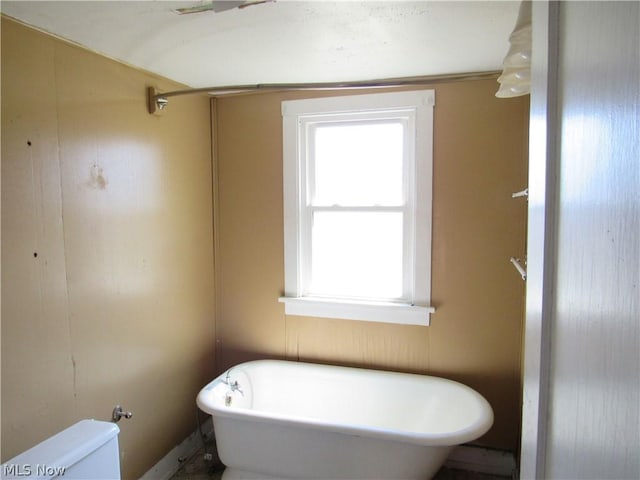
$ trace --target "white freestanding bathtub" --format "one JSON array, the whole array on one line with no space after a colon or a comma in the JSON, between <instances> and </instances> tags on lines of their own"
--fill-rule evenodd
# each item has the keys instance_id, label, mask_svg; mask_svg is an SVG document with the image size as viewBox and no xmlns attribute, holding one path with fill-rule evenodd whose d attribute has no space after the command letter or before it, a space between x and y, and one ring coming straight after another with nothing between
<instances>
[{"instance_id":1,"label":"white freestanding bathtub","mask_svg":"<svg viewBox=\"0 0 640 480\"><path fill-rule=\"evenodd\" d=\"M437 377L285 361L259 360L236 365L204 387L196 398L199 408L212 415L219 456L226 467L224 480L267 478L290 479L389 479L429 479L437 472L455 446L478 438L488 431L493 422L493 412L487 401L478 393L465 385Z\"/></svg>"}]
</instances>

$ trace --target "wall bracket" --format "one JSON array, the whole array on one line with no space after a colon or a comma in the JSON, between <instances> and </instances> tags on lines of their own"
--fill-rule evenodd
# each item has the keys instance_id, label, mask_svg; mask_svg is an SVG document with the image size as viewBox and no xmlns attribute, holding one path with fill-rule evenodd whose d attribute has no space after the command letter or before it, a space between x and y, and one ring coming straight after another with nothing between
<instances>
[{"instance_id":1,"label":"wall bracket","mask_svg":"<svg viewBox=\"0 0 640 480\"><path fill-rule=\"evenodd\" d=\"M168 103L168 99L162 96L157 91L154 87L147 87L147 108L149 114L158 114L166 107Z\"/></svg>"}]
</instances>

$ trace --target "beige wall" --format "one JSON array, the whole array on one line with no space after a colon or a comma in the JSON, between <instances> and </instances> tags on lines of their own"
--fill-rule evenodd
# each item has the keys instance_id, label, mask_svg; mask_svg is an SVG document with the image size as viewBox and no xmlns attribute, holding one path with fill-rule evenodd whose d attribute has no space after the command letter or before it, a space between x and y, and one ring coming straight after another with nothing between
<instances>
[{"instance_id":1,"label":"beige wall","mask_svg":"<svg viewBox=\"0 0 640 480\"><path fill-rule=\"evenodd\" d=\"M526 185L527 111L528 97L507 100L494 98L497 85L494 79L436 85L434 173L434 226L433 231L432 300L437 310L429 327L410 326L285 316L277 297L283 294L282 133L280 107L281 100L312 96L308 93L275 93L218 99L216 103L216 151L218 178L216 275L217 279L217 367L219 371L239 361L263 357L276 357L435 374L463 381L485 395L495 409L495 427L478 443L517 451L520 419L521 336L523 313L523 283L509 262L509 257L524 255L526 201L510 197Z\"/></svg>"},{"instance_id":2,"label":"beige wall","mask_svg":"<svg viewBox=\"0 0 640 480\"><path fill-rule=\"evenodd\" d=\"M82 418L109 419L114 405L121 404L135 416L119 423L123 479L137 478L195 429L195 397L199 389L213 374L214 327L210 123L209 99L195 95L172 103L170 115L152 116L146 113L145 89L149 84L165 90L178 86L26 28L2 18L2 461L6 460Z\"/></svg>"}]
</instances>

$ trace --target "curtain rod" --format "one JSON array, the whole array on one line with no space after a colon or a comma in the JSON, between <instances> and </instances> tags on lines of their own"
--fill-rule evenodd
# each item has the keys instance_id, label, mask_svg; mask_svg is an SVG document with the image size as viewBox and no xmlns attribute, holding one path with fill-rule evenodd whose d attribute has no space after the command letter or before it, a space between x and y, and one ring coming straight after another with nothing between
<instances>
[{"instance_id":1,"label":"curtain rod","mask_svg":"<svg viewBox=\"0 0 640 480\"><path fill-rule=\"evenodd\" d=\"M168 97L202 93L208 93L213 97L228 94L270 91L330 90L376 88L385 88L438 83L448 81L475 80L497 78L499 71L481 72L425 76L406 77L361 81L298 83L274 83L239 85L205 87L171 91L167 92L159 92L153 87L147 87L147 96L148 112L152 114L164 109L169 102Z\"/></svg>"}]
</instances>

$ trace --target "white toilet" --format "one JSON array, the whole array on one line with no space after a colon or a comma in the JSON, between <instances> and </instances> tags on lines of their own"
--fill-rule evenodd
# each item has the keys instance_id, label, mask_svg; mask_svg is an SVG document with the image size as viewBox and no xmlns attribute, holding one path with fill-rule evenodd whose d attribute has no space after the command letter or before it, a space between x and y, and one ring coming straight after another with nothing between
<instances>
[{"instance_id":1,"label":"white toilet","mask_svg":"<svg viewBox=\"0 0 640 480\"><path fill-rule=\"evenodd\" d=\"M2 479L48 479L60 477L64 479L91 480L121 480L120 472L118 439L119 427L113 423L93 420L82 420L1 465L0 475Z\"/></svg>"}]
</instances>

